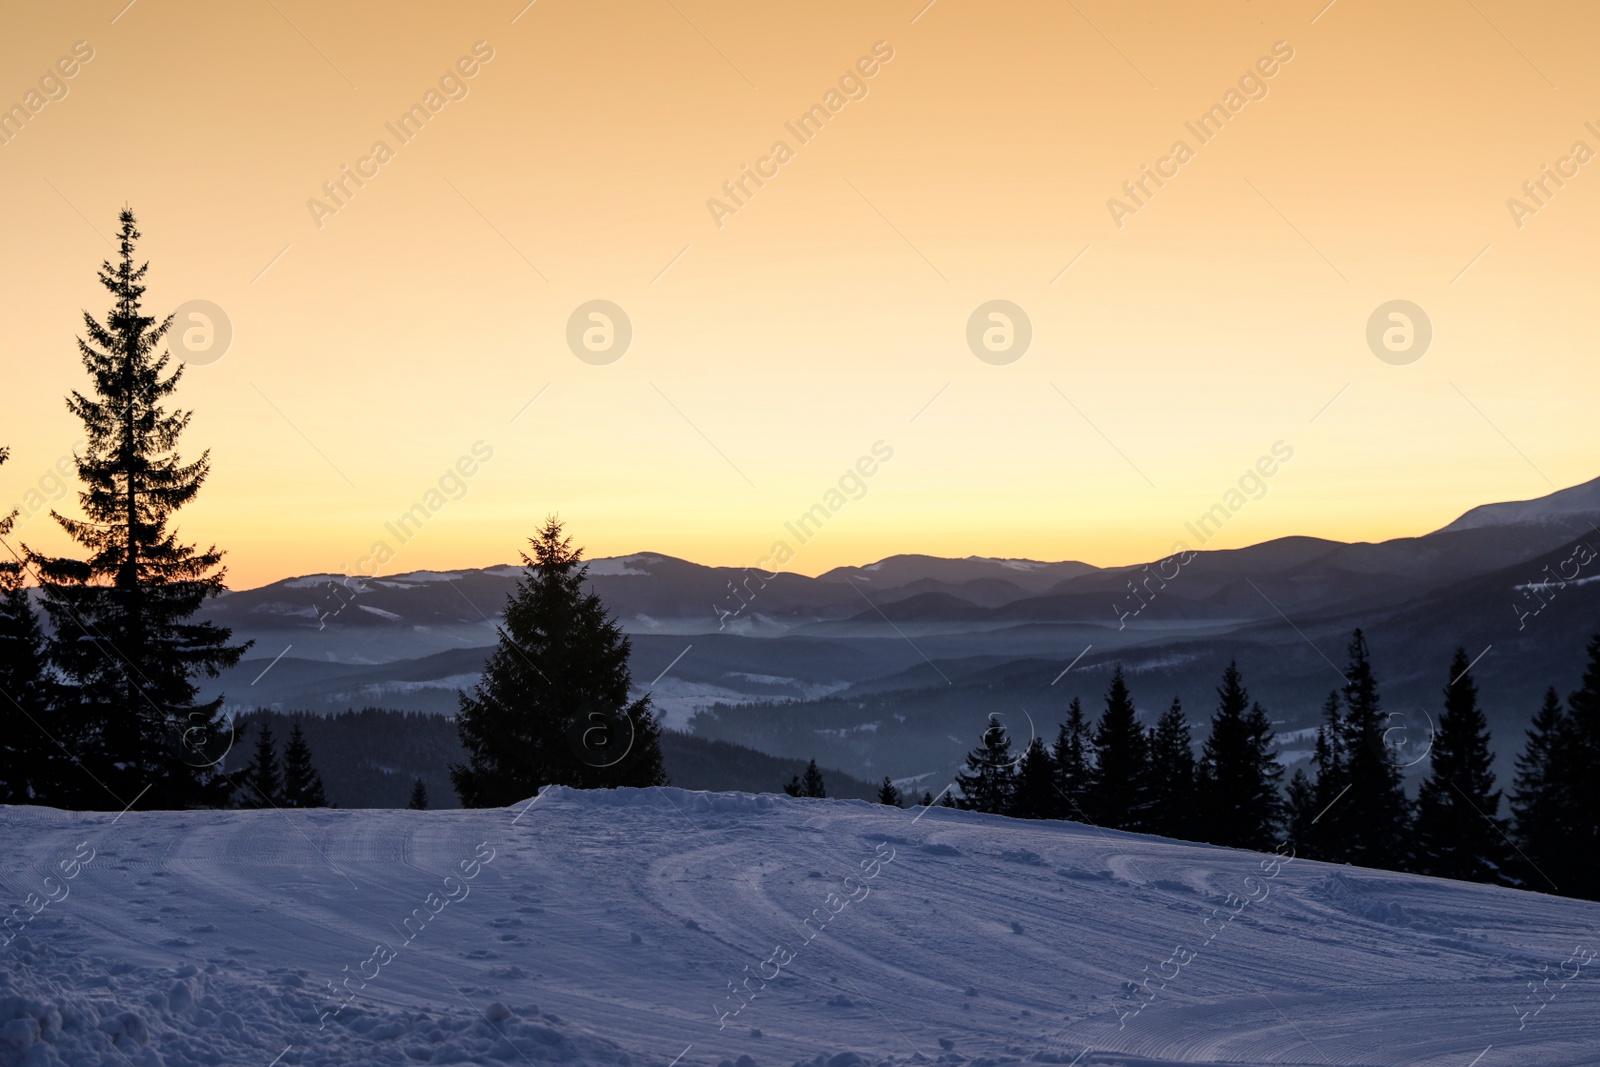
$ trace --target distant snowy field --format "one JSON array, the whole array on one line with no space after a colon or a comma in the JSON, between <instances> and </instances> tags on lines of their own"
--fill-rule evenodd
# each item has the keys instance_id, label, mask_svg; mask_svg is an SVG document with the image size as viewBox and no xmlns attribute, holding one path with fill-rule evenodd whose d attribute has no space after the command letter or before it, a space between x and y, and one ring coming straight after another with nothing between
<instances>
[{"instance_id":1,"label":"distant snowy field","mask_svg":"<svg viewBox=\"0 0 1600 1067\"><path fill-rule=\"evenodd\" d=\"M586 793L550 788L528 810L131 813L120 816L0 807L0 897L9 917L0 956L0 1065L521 1063L701 1067L925 1062L1107 1064L1431 1064L1461 1066L1600 1064L1600 906L1557 898L1189 845L1057 823L1025 823L942 809L900 812L861 803L657 790Z\"/></svg>"}]
</instances>

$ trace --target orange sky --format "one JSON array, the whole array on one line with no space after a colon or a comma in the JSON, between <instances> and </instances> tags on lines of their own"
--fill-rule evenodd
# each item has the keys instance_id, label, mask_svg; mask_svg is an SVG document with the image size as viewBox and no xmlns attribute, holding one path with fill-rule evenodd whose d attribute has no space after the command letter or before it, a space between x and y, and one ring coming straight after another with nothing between
<instances>
[{"instance_id":1,"label":"orange sky","mask_svg":"<svg viewBox=\"0 0 1600 1067\"><path fill-rule=\"evenodd\" d=\"M7 312L0 496L21 506L80 435L60 398L85 382L73 348L81 310L106 311L94 274L124 201L140 214L153 310L206 299L226 311L234 338L223 359L189 368L180 399L196 411L185 449L213 449L214 477L179 523L186 538L225 546L236 588L308 571L352 571L381 539L395 551L384 572L506 562L547 512L558 511L593 556L652 549L711 563L752 565L879 440L894 452L791 562L802 573L906 551L1128 562L1159 556L1279 440L1294 452L1213 545L1240 545L1291 532L1364 540L1426 531L1482 501L1532 497L1594 476L1592 317L1600 162L1576 162L1575 141L1600 151L1596 8L1579 2L1273 3L714 3L704 0L315 5L299 0L219 5L118 1L19 8L0 37L0 107L24 106L0 147L7 234L0 276ZM1374 308L1396 298L1422 306L1434 326L1430 350L1407 366L1378 360L1364 336ZM968 350L967 318L991 298L1022 306L1034 336L1022 359L994 366ZM634 332L622 359L597 366L568 350L568 317L595 298L622 306ZM64 547L45 516L24 514L19 537L40 549ZM733 212L722 185L760 165L769 176ZM1122 191L1148 164L1170 174L1140 206ZM826 128L804 143L785 124L832 102ZM403 546L385 527L420 502L428 518ZM1538 205L1522 191L1547 165L1569 175ZM1227 125L1204 144L1185 127L1220 102ZM369 176L338 205L322 191L347 166ZM389 127L417 103L429 121L404 144ZM446 476L481 441L493 458Z\"/></svg>"}]
</instances>

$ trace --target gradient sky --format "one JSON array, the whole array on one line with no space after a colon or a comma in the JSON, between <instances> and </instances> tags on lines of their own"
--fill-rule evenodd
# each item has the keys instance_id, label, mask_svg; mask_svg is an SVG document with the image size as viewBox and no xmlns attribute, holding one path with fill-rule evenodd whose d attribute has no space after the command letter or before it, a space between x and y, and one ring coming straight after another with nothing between
<instances>
[{"instance_id":1,"label":"gradient sky","mask_svg":"<svg viewBox=\"0 0 1600 1067\"><path fill-rule=\"evenodd\" d=\"M297 0L209 4L114 0L28 7L8 14L0 45L0 107L18 103L82 40L94 54L0 151L6 387L0 394L0 498L18 504L80 436L61 398L86 382L73 345L81 310L107 310L95 273L125 201L139 213L153 311L209 299L228 313L235 338L221 361L189 368L179 399L196 412L185 450L213 449L214 476L178 524L186 538L225 547L235 588L311 571L349 571L476 441L494 454L383 570L479 566L510 560L544 515L558 511L592 556L651 549L714 564L751 565L878 440L895 453L789 565L806 574L903 551L1129 563L1159 556L1280 439L1295 452L1211 547L1302 533L1359 541L1426 532L1482 501L1533 497L1598 475L1592 438L1600 159L1583 166L1535 212L1515 220L1506 201L1582 142L1600 152L1600 73L1592 61L1600 10L1578 1L1528 7L1503 1L1298 3L730 3L672 0L317 5ZM626 309L635 337L621 361L595 367L568 351L565 324L578 304L600 297ZM1380 362L1364 339L1370 313L1396 297L1420 304L1434 324L1432 348L1409 366ZM1027 355L1004 367L979 361L964 340L969 315L995 297L1023 306L1035 332ZM881 40L894 53L809 144L785 130ZM1184 126L1219 101L1279 41L1294 51L1215 138L1202 146ZM386 129L481 40L494 54L405 145ZM795 155L719 229L706 202L782 138ZM394 156L319 229L307 202L382 139ZM1184 138L1195 153L1135 214L1115 223L1106 202ZM24 516L19 537L41 550L65 547L46 516Z\"/></svg>"}]
</instances>

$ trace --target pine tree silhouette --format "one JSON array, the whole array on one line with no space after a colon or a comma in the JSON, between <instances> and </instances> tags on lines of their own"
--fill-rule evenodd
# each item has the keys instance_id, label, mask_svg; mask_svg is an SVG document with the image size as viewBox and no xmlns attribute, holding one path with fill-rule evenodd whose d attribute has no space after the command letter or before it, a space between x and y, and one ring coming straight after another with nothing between
<instances>
[{"instance_id":1,"label":"pine tree silhouette","mask_svg":"<svg viewBox=\"0 0 1600 1067\"><path fill-rule=\"evenodd\" d=\"M1106 697L1106 704L1093 736L1096 759L1089 809L1092 821L1103 827L1134 830L1142 828L1148 815L1149 795L1149 760L1147 735L1137 719L1133 702L1119 664L1115 669Z\"/></svg>"},{"instance_id":2,"label":"pine tree silhouette","mask_svg":"<svg viewBox=\"0 0 1600 1067\"><path fill-rule=\"evenodd\" d=\"M1018 764L1010 813L1015 817L1027 819L1053 819L1059 817L1062 803L1056 788L1056 770L1052 756L1041 738L1033 736Z\"/></svg>"},{"instance_id":3,"label":"pine tree silhouette","mask_svg":"<svg viewBox=\"0 0 1600 1067\"><path fill-rule=\"evenodd\" d=\"M1415 833L1416 869L1422 873L1468 881L1493 882L1504 879L1507 861L1506 834L1503 822L1498 816L1501 794L1496 785L1487 719L1477 703L1477 688L1465 649L1458 647L1451 663L1449 678L1444 690L1444 708L1431 746L1429 775L1419 788Z\"/></svg>"},{"instance_id":4,"label":"pine tree silhouette","mask_svg":"<svg viewBox=\"0 0 1600 1067\"><path fill-rule=\"evenodd\" d=\"M240 807L256 809L282 806L283 780L275 744L270 724L262 717L253 757L240 776L238 801Z\"/></svg>"},{"instance_id":5,"label":"pine tree silhouette","mask_svg":"<svg viewBox=\"0 0 1600 1067\"><path fill-rule=\"evenodd\" d=\"M811 798L826 798L826 791L823 777L814 759L808 763L801 780L802 795Z\"/></svg>"},{"instance_id":6,"label":"pine tree silhouette","mask_svg":"<svg viewBox=\"0 0 1600 1067\"><path fill-rule=\"evenodd\" d=\"M290 740L285 750L283 768L282 807L290 808L314 808L327 807L328 803L320 776L313 765L309 747L304 738L300 725L297 721L292 728Z\"/></svg>"},{"instance_id":7,"label":"pine tree silhouette","mask_svg":"<svg viewBox=\"0 0 1600 1067\"><path fill-rule=\"evenodd\" d=\"M1055 786L1060 817L1080 822L1086 819L1087 796L1092 786L1093 768L1093 751L1089 728L1082 711L1081 701L1075 697L1070 703L1066 719L1060 726L1051 752L1055 775Z\"/></svg>"},{"instance_id":8,"label":"pine tree silhouette","mask_svg":"<svg viewBox=\"0 0 1600 1067\"><path fill-rule=\"evenodd\" d=\"M507 602L498 643L472 692L461 694L457 726L469 762L451 768L452 781L465 807L505 806L535 794L543 785L556 784L588 788L659 785L666 782L660 747L660 727L647 695L630 703L630 642L594 592L586 592L587 568L557 519L551 516L531 544L534 555L522 554L525 568Z\"/></svg>"},{"instance_id":9,"label":"pine tree silhouette","mask_svg":"<svg viewBox=\"0 0 1600 1067\"><path fill-rule=\"evenodd\" d=\"M1593 794L1600 777L1600 635L1595 635L1588 644L1588 659L1580 688L1568 695L1562 740L1551 766L1551 783L1558 798L1556 823L1566 836L1565 850L1550 858L1550 866L1540 865L1565 895L1600 901L1600 807Z\"/></svg>"},{"instance_id":10,"label":"pine tree silhouette","mask_svg":"<svg viewBox=\"0 0 1600 1067\"><path fill-rule=\"evenodd\" d=\"M1338 801L1337 838L1331 858L1364 866L1402 870L1407 860L1410 805L1403 788L1402 775L1385 734L1390 720L1384 713L1365 638L1360 628L1352 636L1343 694L1345 706L1343 749L1349 791Z\"/></svg>"},{"instance_id":11,"label":"pine tree silhouette","mask_svg":"<svg viewBox=\"0 0 1600 1067\"><path fill-rule=\"evenodd\" d=\"M1013 761L1010 752L1011 741L998 715L991 715L980 745L966 756L966 771L957 775L957 785L962 795L960 806L965 809L994 814L1006 814L1011 810L1015 787Z\"/></svg>"},{"instance_id":12,"label":"pine tree silhouette","mask_svg":"<svg viewBox=\"0 0 1600 1067\"><path fill-rule=\"evenodd\" d=\"M805 796L804 788L801 782L799 774L795 774L791 778L783 787L784 791L788 796L795 797L800 797Z\"/></svg>"},{"instance_id":13,"label":"pine tree silhouette","mask_svg":"<svg viewBox=\"0 0 1600 1067\"><path fill-rule=\"evenodd\" d=\"M1318 812L1316 801L1316 788L1303 768L1296 768L1286 791L1286 797L1288 842L1295 850L1296 854L1306 854L1306 841L1316 833L1311 820L1315 818Z\"/></svg>"},{"instance_id":14,"label":"pine tree silhouette","mask_svg":"<svg viewBox=\"0 0 1600 1067\"><path fill-rule=\"evenodd\" d=\"M877 803L889 806L901 807L903 799L901 792L893 783L891 779L886 775L880 784L877 796Z\"/></svg>"},{"instance_id":15,"label":"pine tree silhouette","mask_svg":"<svg viewBox=\"0 0 1600 1067\"><path fill-rule=\"evenodd\" d=\"M919 802L919 806L926 808L934 805L934 798L931 792L925 790L921 800Z\"/></svg>"},{"instance_id":16,"label":"pine tree silhouette","mask_svg":"<svg viewBox=\"0 0 1600 1067\"><path fill-rule=\"evenodd\" d=\"M1312 764L1316 771L1315 782L1307 781L1302 769L1296 772L1297 785L1291 784L1290 838L1297 854L1319 859L1333 859L1340 846L1342 814L1339 805L1350 787L1345 750L1346 730L1339 693L1331 690L1322 707L1322 722L1317 731Z\"/></svg>"},{"instance_id":17,"label":"pine tree silhouette","mask_svg":"<svg viewBox=\"0 0 1600 1067\"><path fill-rule=\"evenodd\" d=\"M423 780L419 777L415 779L410 796L408 808L412 810L428 810L428 794Z\"/></svg>"},{"instance_id":18,"label":"pine tree silhouette","mask_svg":"<svg viewBox=\"0 0 1600 1067\"><path fill-rule=\"evenodd\" d=\"M1527 888L1562 892L1561 888L1545 870L1561 871L1561 856L1572 830L1568 813L1567 783L1563 781L1563 756L1570 742L1566 713L1554 687L1549 687L1526 735L1526 745L1516 760L1511 803L1516 844L1520 851L1516 879Z\"/></svg>"},{"instance_id":19,"label":"pine tree silhouette","mask_svg":"<svg viewBox=\"0 0 1600 1067\"><path fill-rule=\"evenodd\" d=\"M1213 715L1210 734L1204 744L1198 772L1202 825L1199 832L1202 840L1228 847L1267 850L1278 840L1286 815L1281 790L1283 770L1275 755L1275 740L1269 716L1259 703L1252 703L1236 662L1229 662L1218 690L1218 709Z\"/></svg>"},{"instance_id":20,"label":"pine tree silhouette","mask_svg":"<svg viewBox=\"0 0 1600 1067\"><path fill-rule=\"evenodd\" d=\"M147 265L135 265L136 222L131 210L122 210L117 238L118 262L102 264L99 279L114 299L104 324L85 312L86 339L77 342L92 393L71 393L66 406L85 426L86 449L76 462L84 520L51 514L69 537L88 552L87 560L33 555L53 629L48 652L67 689L60 722L66 745L89 773L62 781L58 803L70 806L108 805L94 778L118 796L139 797L140 808L207 806L223 803L231 789L190 739L223 733L221 696L199 703L195 679L235 665L250 645L230 645L229 629L191 619L207 600L223 592L222 553L213 546L202 551L179 542L168 523L177 510L194 500L209 472L209 452L186 464L175 451L191 414L162 407L181 382L183 367L167 372L171 356L160 347L171 322L146 316L141 306Z\"/></svg>"},{"instance_id":21,"label":"pine tree silhouette","mask_svg":"<svg viewBox=\"0 0 1600 1067\"><path fill-rule=\"evenodd\" d=\"M54 683L45 670L45 637L23 584L24 569L21 560L7 559L0 563L0 804L54 803L60 779L79 772L72 769L46 733L57 698ZM0 538L10 535L16 512L0 518ZM7 451L0 447L0 464L7 458Z\"/></svg>"},{"instance_id":22,"label":"pine tree silhouette","mask_svg":"<svg viewBox=\"0 0 1600 1067\"><path fill-rule=\"evenodd\" d=\"M1150 811L1146 829L1151 833L1181 839L1192 839L1200 828L1197 807L1197 768L1190 727L1179 698L1175 696L1168 710L1164 712L1150 732Z\"/></svg>"}]
</instances>

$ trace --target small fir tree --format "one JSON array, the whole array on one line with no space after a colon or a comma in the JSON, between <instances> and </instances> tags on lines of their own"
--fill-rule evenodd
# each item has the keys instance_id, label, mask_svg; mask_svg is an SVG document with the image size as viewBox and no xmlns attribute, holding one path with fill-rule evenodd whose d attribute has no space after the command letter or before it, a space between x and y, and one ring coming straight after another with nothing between
<instances>
[{"instance_id":1,"label":"small fir tree","mask_svg":"<svg viewBox=\"0 0 1600 1067\"><path fill-rule=\"evenodd\" d=\"M903 797L901 791L896 787L891 779L886 775L880 784L877 795L877 803L888 806L901 807L903 803Z\"/></svg>"},{"instance_id":2,"label":"small fir tree","mask_svg":"<svg viewBox=\"0 0 1600 1067\"><path fill-rule=\"evenodd\" d=\"M966 772L957 775L957 785L962 795L961 807L992 814L1005 814L1011 810L1014 788L1014 771L1008 734L998 715L991 715L981 743L966 756Z\"/></svg>"},{"instance_id":3,"label":"small fir tree","mask_svg":"<svg viewBox=\"0 0 1600 1067\"><path fill-rule=\"evenodd\" d=\"M305 740L299 723L295 722L292 728L290 740L285 750L283 765L283 793L282 806L289 808L316 808L327 807L328 803L321 779L313 764L309 746Z\"/></svg>"},{"instance_id":4,"label":"small fir tree","mask_svg":"<svg viewBox=\"0 0 1600 1067\"><path fill-rule=\"evenodd\" d=\"M557 519L551 516L532 543L532 555L523 554L524 570L508 599L497 645L487 662L482 679L461 697L457 725L468 762L451 768L452 781L465 807L509 806L551 783L586 788L660 785L666 781L660 746L660 727L647 695L631 700L630 641L593 591L587 589L587 568Z\"/></svg>"}]
</instances>

